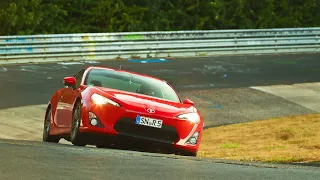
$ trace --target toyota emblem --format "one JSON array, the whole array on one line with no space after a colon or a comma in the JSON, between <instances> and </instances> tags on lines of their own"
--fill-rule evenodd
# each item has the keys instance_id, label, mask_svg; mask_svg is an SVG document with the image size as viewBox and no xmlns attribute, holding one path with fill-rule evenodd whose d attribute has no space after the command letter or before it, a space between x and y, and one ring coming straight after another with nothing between
<instances>
[{"instance_id":1,"label":"toyota emblem","mask_svg":"<svg viewBox=\"0 0 320 180\"><path fill-rule=\"evenodd\" d=\"M146 110L150 113L155 113L155 110L150 108L149 108Z\"/></svg>"}]
</instances>

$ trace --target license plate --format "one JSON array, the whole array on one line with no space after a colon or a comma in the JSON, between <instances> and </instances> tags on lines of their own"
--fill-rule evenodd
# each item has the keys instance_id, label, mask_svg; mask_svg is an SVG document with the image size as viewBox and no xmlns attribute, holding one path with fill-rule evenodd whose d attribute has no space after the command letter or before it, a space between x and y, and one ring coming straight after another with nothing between
<instances>
[{"instance_id":1,"label":"license plate","mask_svg":"<svg viewBox=\"0 0 320 180\"><path fill-rule=\"evenodd\" d=\"M151 127L160 128L162 127L162 122L164 121L160 120L151 118L141 116L137 116L136 118L136 122L135 123L139 125L142 125Z\"/></svg>"}]
</instances>

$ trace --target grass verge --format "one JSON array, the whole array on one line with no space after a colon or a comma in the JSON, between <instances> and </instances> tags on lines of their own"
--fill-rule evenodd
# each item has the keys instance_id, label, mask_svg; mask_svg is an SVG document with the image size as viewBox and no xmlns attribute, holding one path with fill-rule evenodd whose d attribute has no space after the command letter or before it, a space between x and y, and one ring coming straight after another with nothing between
<instances>
[{"instance_id":1,"label":"grass verge","mask_svg":"<svg viewBox=\"0 0 320 180\"><path fill-rule=\"evenodd\" d=\"M203 134L202 140L197 157L227 159L234 160L249 161L272 162L280 162L284 163L293 162L320 162L320 114L310 114L312 115L295 116L272 119L224 126L206 129Z\"/></svg>"}]
</instances>

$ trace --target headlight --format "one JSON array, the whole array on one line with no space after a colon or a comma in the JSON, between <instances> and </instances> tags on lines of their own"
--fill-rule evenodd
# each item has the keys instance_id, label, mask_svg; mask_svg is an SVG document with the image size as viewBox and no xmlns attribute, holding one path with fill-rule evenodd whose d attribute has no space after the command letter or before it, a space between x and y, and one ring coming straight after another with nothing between
<instances>
[{"instance_id":1,"label":"headlight","mask_svg":"<svg viewBox=\"0 0 320 180\"><path fill-rule=\"evenodd\" d=\"M119 104L107 98L97 94L93 94L91 97L91 99L95 104L100 105L107 104L111 104L115 106L120 106Z\"/></svg>"},{"instance_id":2,"label":"headlight","mask_svg":"<svg viewBox=\"0 0 320 180\"><path fill-rule=\"evenodd\" d=\"M199 117L198 113L185 113L187 114L183 114L176 116L180 119L182 119L187 120L195 124L201 123L200 122L200 115Z\"/></svg>"}]
</instances>

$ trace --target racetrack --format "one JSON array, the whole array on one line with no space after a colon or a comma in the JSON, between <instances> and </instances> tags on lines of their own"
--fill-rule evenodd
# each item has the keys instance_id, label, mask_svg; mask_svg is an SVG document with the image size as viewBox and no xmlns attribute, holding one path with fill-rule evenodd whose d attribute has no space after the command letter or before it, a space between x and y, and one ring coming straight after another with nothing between
<instances>
[{"instance_id":1,"label":"racetrack","mask_svg":"<svg viewBox=\"0 0 320 180\"><path fill-rule=\"evenodd\" d=\"M167 80L176 88L181 96L195 101L205 119L205 126L208 127L285 116L320 112L319 106L312 105L320 92L319 85L320 77L320 64L318 60L319 54L307 54L268 55L254 56L224 56L190 59L170 59L165 63L134 63L123 60L93 62L67 63L24 64L0 66L1 89L0 100L0 138L35 140L41 140L42 122L46 104L55 90L63 86L62 81L63 77L72 75L82 68L91 65L106 66L123 69L156 76ZM66 145L55 145L33 142L0 141L1 159L6 159L0 175L0 179L18 179L23 175L27 179L41 179L45 177L36 178L32 175L25 176L26 172L32 171L36 174L41 174L41 171L46 171L46 179L54 179L54 172L61 174L58 178L65 179L70 175L73 179L80 178L102 179L113 177L121 179L143 179L152 175L156 179L193 179L199 175L201 179L211 179L215 177L219 179L309 179L316 179L320 172L309 169L292 169L292 166L281 168L272 169L260 167L250 167L217 163L203 160L192 160L158 157L158 155L116 150L100 150L93 148L79 148ZM310 100L306 100L304 91L295 92L294 97L298 96L301 100L293 99L273 88L256 86L285 85L290 85L296 83L309 83L307 90L311 89L316 92ZM18 173L14 174L6 172L12 168L17 168L17 162L22 162ZM42 164L41 168L32 169L23 163L35 165L38 163ZM75 175L74 171L84 168L83 173ZM96 167L97 159L101 160ZM125 166L118 163L125 162ZM80 161L84 164L76 163ZM290 90L291 86L286 88Z\"/></svg>"},{"instance_id":2,"label":"racetrack","mask_svg":"<svg viewBox=\"0 0 320 180\"><path fill-rule=\"evenodd\" d=\"M12 141L4 141L0 140L0 147L1 151L0 155L1 161L0 176L2 180L11 179L22 179L26 180L43 179L47 180L68 179L231 179L293 179L316 179L320 176L320 172L317 168L293 166L260 164L256 163L251 164L233 164L203 159L202 160L175 156L170 156L147 153L108 149L100 149L87 147L83 148L65 145L54 145L47 143Z\"/></svg>"}]
</instances>

